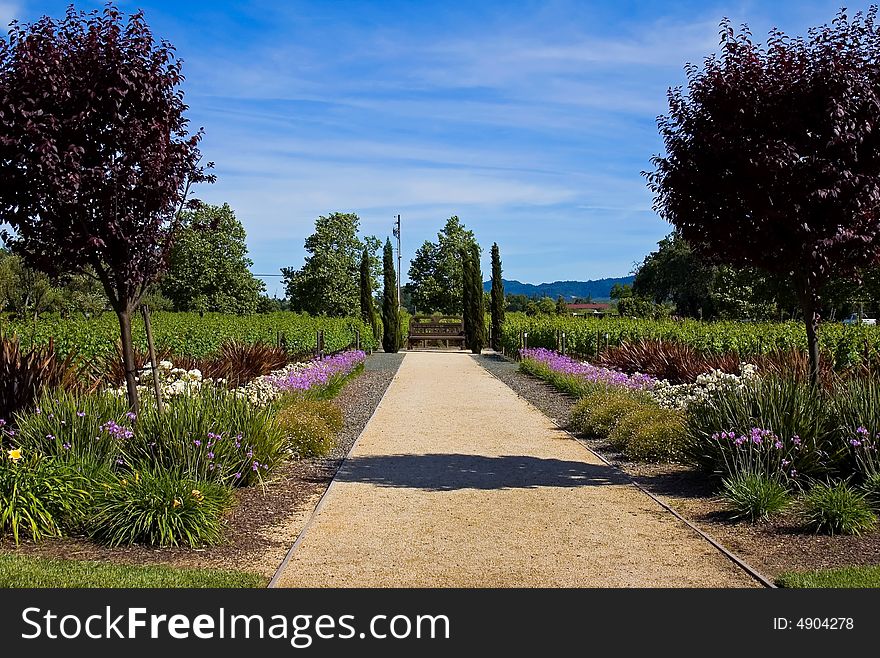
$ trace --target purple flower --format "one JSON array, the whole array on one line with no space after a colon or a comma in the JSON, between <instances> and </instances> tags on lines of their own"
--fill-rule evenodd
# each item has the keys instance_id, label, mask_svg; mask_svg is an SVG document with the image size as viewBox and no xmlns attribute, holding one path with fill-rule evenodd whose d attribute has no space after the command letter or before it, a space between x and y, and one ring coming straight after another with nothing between
<instances>
[{"instance_id":1,"label":"purple flower","mask_svg":"<svg viewBox=\"0 0 880 658\"><path fill-rule=\"evenodd\" d=\"M648 375L637 373L631 375L615 370L594 366L588 363L580 362L551 350L540 348L520 350L521 359L531 359L546 366L555 372L575 376L589 381L624 387L634 390L644 390L653 388L657 381Z\"/></svg>"},{"instance_id":2,"label":"purple flower","mask_svg":"<svg viewBox=\"0 0 880 658\"><path fill-rule=\"evenodd\" d=\"M85 412L81 411L77 411L76 414L77 417L82 418L86 416Z\"/></svg>"},{"instance_id":3,"label":"purple flower","mask_svg":"<svg viewBox=\"0 0 880 658\"><path fill-rule=\"evenodd\" d=\"M71 448L71 444L66 442L62 444L62 448L66 450L70 450Z\"/></svg>"},{"instance_id":4,"label":"purple flower","mask_svg":"<svg viewBox=\"0 0 880 658\"><path fill-rule=\"evenodd\" d=\"M854 447L858 447L862 445L862 442L857 439L854 438L850 440L850 444Z\"/></svg>"},{"instance_id":5,"label":"purple flower","mask_svg":"<svg viewBox=\"0 0 880 658\"><path fill-rule=\"evenodd\" d=\"M126 413L126 418L130 420L134 420L137 418L137 414L131 411L130 411Z\"/></svg>"},{"instance_id":6,"label":"purple flower","mask_svg":"<svg viewBox=\"0 0 880 658\"><path fill-rule=\"evenodd\" d=\"M213 452L208 452L207 454L207 458L210 460L214 459L214 455L215 456Z\"/></svg>"},{"instance_id":7,"label":"purple flower","mask_svg":"<svg viewBox=\"0 0 880 658\"><path fill-rule=\"evenodd\" d=\"M56 437L55 436L51 434L47 434L45 438L51 441L55 440Z\"/></svg>"},{"instance_id":8,"label":"purple flower","mask_svg":"<svg viewBox=\"0 0 880 658\"><path fill-rule=\"evenodd\" d=\"M5 419L0 418L0 427L4 427L6 424L6 423Z\"/></svg>"},{"instance_id":9,"label":"purple flower","mask_svg":"<svg viewBox=\"0 0 880 658\"><path fill-rule=\"evenodd\" d=\"M241 472L236 472L238 473L235 473L234 477L236 480L241 478L242 476Z\"/></svg>"},{"instance_id":10,"label":"purple flower","mask_svg":"<svg viewBox=\"0 0 880 658\"><path fill-rule=\"evenodd\" d=\"M257 470L258 472L259 468L260 465L258 461L254 461L252 465L252 470L256 472Z\"/></svg>"},{"instance_id":11,"label":"purple flower","mask_svg":"<svg viewBox=\"0 0 880 658\"><path fill-rule=\"evenodd\" d=\"M201 440L196 439L196 440L193 441L193 444L197 447L201 446Z\"/></svg>"},{"instance_id":12,"label":"purple flower","mask_svg":"<svg viewBox=\"0 0 880 658\"><path fill-rule=\"evenodd\" d=\"M782 449L784 444L779 440L777 439L774 444L774 446L778 451L778 449Z\"/></svg>"}]
</instances>

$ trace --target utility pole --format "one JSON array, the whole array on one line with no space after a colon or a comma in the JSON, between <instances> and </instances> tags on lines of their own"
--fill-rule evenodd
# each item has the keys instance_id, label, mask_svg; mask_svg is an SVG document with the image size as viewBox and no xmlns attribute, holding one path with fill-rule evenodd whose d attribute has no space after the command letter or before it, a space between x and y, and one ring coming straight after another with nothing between
<instances>
[{"instance_id":1,"label":"utility pole","mask_svg":"<svg viewBox=\"0 0 880 658\"><path fill-rule=\"evenodd\" d=\"M398 306L400 309L401 303L401 264L402 260L401 247L401 217L399 213L396 218L396 222L393 229L393 234L397 239L397 257L398 261L397 276L397 292Z\"/></svg>"}]
</instances>

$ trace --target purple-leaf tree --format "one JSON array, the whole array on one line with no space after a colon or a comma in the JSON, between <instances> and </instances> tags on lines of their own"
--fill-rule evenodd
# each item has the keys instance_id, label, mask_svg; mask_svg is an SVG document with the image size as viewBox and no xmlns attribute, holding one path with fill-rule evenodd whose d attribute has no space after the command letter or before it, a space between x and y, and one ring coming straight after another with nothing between
<instances>
[{"instance_id":1,"label":"purple-leaf tree","mask_svg":"<svg viewBox=\"0 0 880 658\"><path fill-rule=\"evenodd\" d=\"M136 371L130 322L146 289L163 274L181 208L195 201L187 199L192 183L214 180L200 164L199 144L203 131L190 134L183 101L181 63L170 43L155 40L141 12L125 18L112 4L102 11L86 13L69 8L65 18L58 21L45 17L32 24L13 23L7 38L0 38L0 220L13 228L2 237L29 265L54 276L63 273L90 273L99 279L119 320L128 395L131 407L137 409Z\"/></svg>"},{"instance_id":2,"label":"purple-leaf tree","mask_svg":"<svg viewBox=\"0 0 880 658\"><path fill-rule=\"evenodd\" d=\"M722 23L720 54L708 57L701 67L687 65L687 91L677 88L669 91L669 114L658 119L667 154L653 158L655 170L647 175L658 213L672 224L701 255L713 262L756 266L778 276L790 279L796 288L805 319L813 384L818 383L820 296L824 285L839 277L858 277L860 270L879 261L880 255L880 40L874 9L849 19L843 10L831 24L809 30L807 37L792 39L775 30L770 33L766 46L756 45L746 27L736 33L727 22Z\"/></svg>"}]
</instances>

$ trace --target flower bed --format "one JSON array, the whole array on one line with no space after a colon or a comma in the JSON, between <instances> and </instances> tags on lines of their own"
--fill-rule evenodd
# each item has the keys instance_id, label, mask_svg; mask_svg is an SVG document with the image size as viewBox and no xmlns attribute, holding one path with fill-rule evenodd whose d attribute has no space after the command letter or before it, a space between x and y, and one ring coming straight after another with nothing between
<instances>
[{"instance_id":1,"label":"flower bed","mask_svg":"<svg viewBox=\"0 0 880 658\"><path fill-rule=\"evenodd\" d=\"M277 400L285 393L312 393L328 389L339 383L362 366L367 355L361 350L349 350L338 354L304 362L294 363L254 380L237 390L239 394L245 397L254 405L265 406Z\"/></svg>"},{"instance_id":2,"label":"flower bed","mask_svg":"<svg viewBox=\"0 0 880 658\"><path fill-rule=\"evenodd\" d=\"M631 375L615 370L595 366L586 362L578 361L554 351L543 348L521 349L520 354L521 359L533 361L544 366L554 373L576 377L585 381L622 387L634 390L646 390L654 387L656 380L650 376L639 373L635 373Z\"/></svg>"}]
</instances>

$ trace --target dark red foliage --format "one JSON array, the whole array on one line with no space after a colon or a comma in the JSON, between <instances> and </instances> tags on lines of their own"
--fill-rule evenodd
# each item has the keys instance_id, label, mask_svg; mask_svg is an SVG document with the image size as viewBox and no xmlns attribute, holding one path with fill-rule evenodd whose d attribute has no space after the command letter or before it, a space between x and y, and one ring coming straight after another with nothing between
<instances>
[{"instance_id":1,"label":"dark red foliage","mask_svg":"<svg viewBox=\"0 0 880 658\"><path fill-rule=\"evenodd\" d=\"M730 373L739 373L741 360L737 354L714 355L703 353L686 344L671 341L651 340L643 340L636 342L623 344L606 349L594 362L598 365L619 370L631 374L637 372L647 374L659 379L665 379L674 384L691 383L701 374L717 369Z\"/></svg>"},{"instance_id":2,"label":"dark red foliage","mask_svg":"<svg viewBox=\"0 0 880 658\"><path fill-rule=\"evenodd\" d=\"M34 347L29 350L22 350L17 337L10 337L0 334L0 419L7 421L12 418L13 413L32 407L43 391L60 386L76 387L77 372L74 366L75 355L71 354L64 358L58 357L52 345Z\"/></svg>"},{"instance_id":3,"label":"dark red foliage","mask_svg":"<svg viewBox=\"0 0 880 658\"><path fill-rule=\"evenodd\" d=\"M31 266L50 274L95 272L120 320L122 341L130 356L130 317L146 289L163 273L180 211L194 182L213 180L199 163L201 131L190 135L183 101L181 64L169 42L155 40L140 11L125 19L111 3L101 12L80 12L71 7L60 22L47 17L28 25L13 24L7 38L0 38L0 220L11 225L15 233L2 232L5 240Z\"/></svg>"},{"instance_id":4,"label":"dark red foliage","mask_svg":"<svg viewBox=\"0 0 880 658\"><path fill-rule=\"evenodd\" d=\"M817 340L819 291L830 279L857 275L860 269L880 261L880 39L875 8L849 19L843 10L832 24L812 29L804 39L794 39L772 30L766 46L755 45L747 28L736 34L727 21L722 24L720 54L707 57L702 67L687 66L688 87L669 90L670 115L658 119L667 155L654 157L655 171L646 175L655 196L655 210L675 226L696 251L711 261L746 266L754 265L793 281L804 309L814 370L818 361Z\"/></svg>"}]
</instances>

